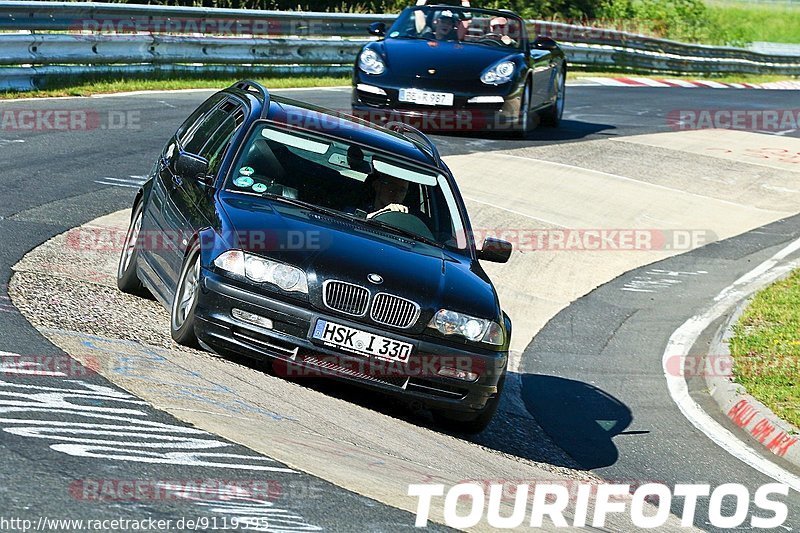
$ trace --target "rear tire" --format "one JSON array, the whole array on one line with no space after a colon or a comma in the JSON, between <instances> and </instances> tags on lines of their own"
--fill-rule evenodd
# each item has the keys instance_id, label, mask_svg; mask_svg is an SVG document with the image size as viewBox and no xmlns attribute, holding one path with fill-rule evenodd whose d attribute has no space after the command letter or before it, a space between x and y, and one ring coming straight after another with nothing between
<instances>
[{"instance_id":1,"label":"rear tire","mask_svg":"<svg viewBox=\"0 0 800 533\"><path fill-rule=\"evenodd\" d=\"M189 252L184 261L171 308L170 330L173 340L179 344L192 347L198 347L199 343L195 334L195 318L194 314L197 306L199 292L200 268L200 259L199 248L196 244Z\"/></svg>"},{"instance_id":2,"label":"rear tire","mask_svg":"<svg viewBox=\"0 0 800 533\"><path fill-rule=\"evenodd\" d=\"M483 409L475 413L466 413L448 410L433 410L432 413L436 424L441 427L458 433L475 434L481 433L489 425L495 414L500 404L500 399L506 375L504 373L497 384L497 392L493 397L488 400Z\"/></svg>"},{"instance_id":3,"label":"rear tire","mask_svg":"<svg viewBox=\"0 0 800 533\"><path fill-rule=\"evenodd\" d=\"M143 295L146 291L138 277L137 270L139 250L138 243L143 217L143 202L139 201L134 207L124 245L120 255L117 273L117 286L122 292L139 295Z\"/></svg>"},{"instance_id":4,"label":"rear tire","mask_svg":"<svg viewBox=\"0 0 800 533\"><path fill-rule=\"evenodd\" d=\"M559 78L557 88L556 102L544 110L540 114L542 124L549 127L555 127L559 126L563 115L565 100L566 72L563 71L559 73Z\"/></svg>"}]
</instances>

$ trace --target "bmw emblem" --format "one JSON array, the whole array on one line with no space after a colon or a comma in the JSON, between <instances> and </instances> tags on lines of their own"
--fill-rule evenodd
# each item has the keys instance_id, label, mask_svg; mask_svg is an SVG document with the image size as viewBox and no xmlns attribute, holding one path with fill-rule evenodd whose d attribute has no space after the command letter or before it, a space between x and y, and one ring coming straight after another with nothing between
<instances>
[{"instance_id":1,"label":"bmw emblem","mask_svg":"<svg viewBox=\"0 0 800 533\"><path fill-rule=\"evenodd\" d=\"M382 276L379 275L374 273L372 273L367 276L369 281L374 284L380 284L384 281L383 280Z\"/></svg>"}]
</instances>

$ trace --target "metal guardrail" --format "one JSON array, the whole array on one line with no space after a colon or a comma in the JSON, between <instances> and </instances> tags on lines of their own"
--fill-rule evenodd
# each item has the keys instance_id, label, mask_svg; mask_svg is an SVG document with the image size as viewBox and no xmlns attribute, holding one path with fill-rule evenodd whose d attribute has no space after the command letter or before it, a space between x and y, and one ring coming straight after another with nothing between
<instances>
[{"instance_id":1,"label":"metal guardrail","mask_svg":"<svg viewBox=\"0 0 800 533\"><path fill-rule=\"evenodd\" d=\"M0 29L17 33L0 33L0 74L0 89L27 90L41 85L49 76L92 73L205 72L219 73L248 71L322 73L347 72L358 50L366 41L366 25L377 20L392 22L394 15L239 10L142 5L65 2L7 1L0 3ZM530 34L550 36L559 41L571 65L586 68L705 74L714 73L734 73L800 75L800 56L765 54L743 49L688 44L619 31L543 21L529 21Z\"/></svg>"}]
</instances>

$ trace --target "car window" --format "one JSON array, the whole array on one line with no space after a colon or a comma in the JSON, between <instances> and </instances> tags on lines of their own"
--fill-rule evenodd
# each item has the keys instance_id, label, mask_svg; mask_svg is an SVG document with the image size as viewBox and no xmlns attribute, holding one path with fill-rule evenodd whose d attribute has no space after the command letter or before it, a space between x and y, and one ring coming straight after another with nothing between
<instances>
[{"instance_id":1,"label":"car window","mask_svg":"<svg viewBox=\"0 0 800 533\"><path fill-rule=\"evenodd\" d=\"M216 175L222 160L230 144L233 137L245 120L243 110L240 106L227 115L227 116L207 141L197 154L209 161L209 174Z\"/></svg>"},{"instance_id":2,"label":"car window","mask_svg":"<svg viewBox=\"0 0 800 533\"><path fill-rule=\"evenodd\" d=\"M192 113L177 130L176 135L179 141L183 142L184 137L200 123L201 119L213 110L221 100L225 98L224 94L217 93L211 96Z\"/></svg>"},{"instance_id":3,"label":"car window","mask_svg":"<svg viewBox=\"0 0 800 533\"><path fill-rule=\"evenodd\" d=\"M441 246L462 250L466 249L464 230L456 197L447 180L437 171L355 143L347 139L264 124L256 127L242 149L241 154L225 184L226 190L252 195L277 196L310 204L351 218L385 224Z\"/></svg>"},{"instance_id":4,"label":"car window","mask_svg":"<svg viewBox=\"0 0 800 533\"><path fill-rule=\"evenodd\" d=\"M510 13L472 8L463 8L452 6L421 6L404 10L387 33L387 39L417 39L447 41L455 41L517 50L522 48L526 35L523 21Z\"/></svg>"}]
</instances>

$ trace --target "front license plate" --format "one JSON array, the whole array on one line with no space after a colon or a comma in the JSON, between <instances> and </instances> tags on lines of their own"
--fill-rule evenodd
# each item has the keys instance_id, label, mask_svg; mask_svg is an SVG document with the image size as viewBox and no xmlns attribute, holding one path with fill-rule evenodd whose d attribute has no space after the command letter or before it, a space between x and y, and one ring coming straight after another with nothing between
<instances>
[{"instance_id":1,"label":"front license plate","mask_svg":"<svg viewBox=\"0 0 800 533\"><path fill-rule=\"evenodd\" d=\"M353 352L401 362L408 362L413 345L409 343L398 341L321 319L319 319L315 326L312 337L321 341L325 344Z\"/></svg>"},{"instance_id":2,"label":"front license plate","mask_svg":"<svg viewBox=\"0 0 800 533\"><path fill-rule=\"evenodd\" d=\"M454 95L451 93L430 92L417 89L399 89L399 101L420 104L418 105L447 106L452 106Z\"/></svg>"}]
</instances>

